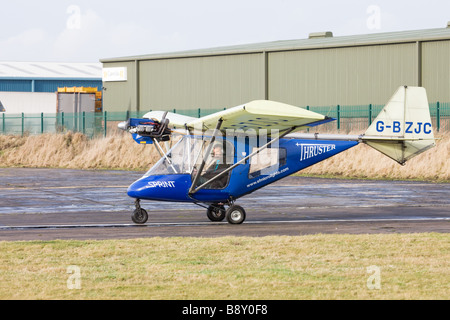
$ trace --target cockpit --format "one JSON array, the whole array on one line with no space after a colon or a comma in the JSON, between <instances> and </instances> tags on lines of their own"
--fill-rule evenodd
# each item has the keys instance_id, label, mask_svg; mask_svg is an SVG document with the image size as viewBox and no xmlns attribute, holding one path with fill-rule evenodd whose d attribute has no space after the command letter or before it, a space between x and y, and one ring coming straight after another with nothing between
<instances>
[{"instance_id":1,"label":"cockpit","mask_svg":"<svg viewBox=\"0 0 450 320\"><path fill-rule=\"evenodd\" d=\"M204 137L185 135L166 153L161 154L161 158L144 176L163 175L186 174L191 175L193 181L203 161L205 158L205 164L198 180L197 186L207 182L234 164L234 157L235 153L233 144L225 139L217 137L211 147L211 137ZM228 183L230 171L228 172L204 187L214 189L223 189Z\"/></svg>"}]
</instances>

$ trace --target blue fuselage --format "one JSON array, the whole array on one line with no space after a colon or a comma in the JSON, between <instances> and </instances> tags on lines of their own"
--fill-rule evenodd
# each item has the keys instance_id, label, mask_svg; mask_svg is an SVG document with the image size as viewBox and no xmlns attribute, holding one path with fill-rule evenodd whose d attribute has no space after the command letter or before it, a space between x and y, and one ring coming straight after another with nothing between
<instances>
[{"instance_id":1,"label":"blue fuselage","mask_svg":"<svg viewBox=\"0 0 450 320\"><path fill-rule=\"evenodd\" d=\"M201 189L189 196L188 192L192 184L193 174L158 174L145 176L132 184L128 189L128 195L133 198L149 200L181 202L198 202L211 203L224 202L228 200L234 200L265 186L342 152L357 145L358 141L305 140L293 139L280 139L278 147L280 151L277 163L267 166L261 170L254 171L252 160L248 160L244 163L237 166L229 174L226 186L220 189ZM241 142L231 141L237 150L246 150L245 154L250 154L254 146ZM234 164L243 158L242 152L235 152Z\"/></svg>"}]
</instances>

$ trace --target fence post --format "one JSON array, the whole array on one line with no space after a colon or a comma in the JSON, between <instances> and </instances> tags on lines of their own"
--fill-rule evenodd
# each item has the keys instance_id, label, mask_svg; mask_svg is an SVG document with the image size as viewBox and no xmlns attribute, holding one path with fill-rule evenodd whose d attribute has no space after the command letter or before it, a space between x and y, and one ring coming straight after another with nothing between
<instances>
[{"instance_id":1,"label":"fence post","mask_svg":"<svg viewBox=\"0 0 450 320\"><path fill-rule=\"evenodd\" d=\"M3 113L2 116L3 119L2 120L3 133L5 134L6 132L5 123L6 125L5 120L5 113Z\"/></svg>"},{"instance_id":2,"label":"fence post","mask_svg":"<svg viewBox=\"0 0 450 320\"><path fill-rule=\"evenodd\" d=\"M201 116L201 108L198 108L198 118L202 117Z\"/></svg>"},{"instance_id":3,"label":"fence post","mask_svg":"<svg viewBox=\"0 0 450 320\"><path fill-rule=\"evenodd\" d=\"M310 105L306 106L306 110L310 111L308 110L310 110L310 106L308 106ZM307 133L311 132L310 131L309 126L307 129Z\"/></svg>"},{"instance_id":4,"label":"fence post","mask_svg":"<svg viewBox=\"0 0 450 320\"><path fill-rule=\"evenodd\" d=\"M437 130L439 133L440 129L440 105L439 100L436 105L436 120Z\"/></svg>"},{"instance_id":5,"label":"fence post","mask_svg":"<svg viewBox=\"0 0 450 320\"><path fill-rule=\"evenodd\" d=\"M337 105L337 130L340 130L340 105Z\"/></svg>"},{"instance_id":6,"label":"fence post","mask_svg":"<svg viewBox=\"0 0 450 320\"><path fill-rule=\"evenodd\" d=\"M44 132L44 119L43 112L41 112L41 134L45 133Z\"/></svg>"},{"instance_id":7,"label":"fence post","mask_svg":"<svg viewBox=\"0 0 450 320\"><path fill-rule=\"evenodd\" d=\"M372 104L369 104L369 112L368 119L369 127L372 123L372 113L373 111Z\"/></svg>"},{"instance_id":8,"label":"fence post","mask_svg":"<svg viewBox=\"0 0 450 320\"><path fill-rule=\"evenodd\" d=\"M104 111L104 137L106 137L107 133L107 111Z\"/></svg>"},{"instance_id":9,"label":"fence post","mask_svg":"<svg viewBox=\"0 0 450 320\"><path fill-rule=\"evenodd\" d=\"M22 112L21 116L22 120L21 118L22 122L22 129L21 127L22 131L21 129L22 133L22 137L24 134L24 113Z\"/></svg>"},{"instance_id":10,"label":"fence post","mask_svg":"<svg viewBox=\"0 0 450 320\"><path fill-rule=\"evenodd\" d=\"M85 134L85 111L83 111L82 116L82 133Z\"/></svg>"}]
</instances>

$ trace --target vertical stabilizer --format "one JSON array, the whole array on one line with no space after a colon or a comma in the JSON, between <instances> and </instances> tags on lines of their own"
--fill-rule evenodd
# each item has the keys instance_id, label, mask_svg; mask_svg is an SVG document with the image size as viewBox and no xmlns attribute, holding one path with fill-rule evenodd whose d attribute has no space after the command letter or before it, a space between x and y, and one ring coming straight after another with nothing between
<instances>
[{"instance_id":1,"label":"vertical stabilizer","mask_svg":"<svg viewBox=\"0 0 450 320\"><path fill-rule=\"evenodd\" d=\"M362 141L386 155L401 164L434 146L435 143L426 91L423 87L415 87L401 86L395 93L362 137Z\"/></svg>"}]
</instances>

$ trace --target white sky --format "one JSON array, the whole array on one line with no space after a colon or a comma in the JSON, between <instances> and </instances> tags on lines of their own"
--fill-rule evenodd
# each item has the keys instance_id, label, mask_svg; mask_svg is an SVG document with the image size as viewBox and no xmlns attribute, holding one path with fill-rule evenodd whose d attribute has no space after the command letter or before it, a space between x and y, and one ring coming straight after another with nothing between
<instances>
[{"instance_id":1,"label":"white sky","mask_svg":"<svg viewBox=\"0 0 450 320\"><path fill-rule=\"evenodd\" d=\"M0 8L0 61L98 62L102 58L106 58L168 52L280 40L303 39L313 32L332 31L335 36L436 28L445 28L450 18L450 0L343 0L337 1L315 0L306 1L298 0L167 0L160 1L114 0L43 0L37 1L25 0L1 1Z\"/></svg>"}]
</instances>

